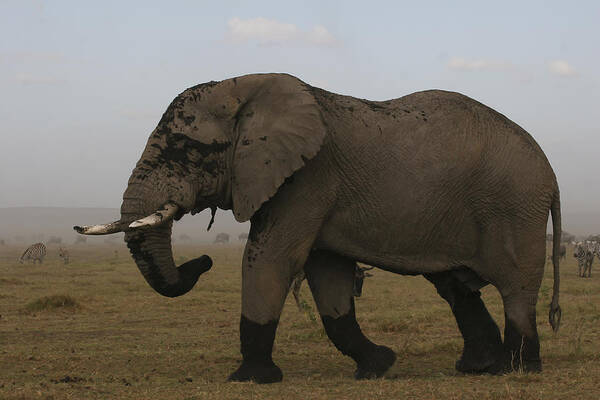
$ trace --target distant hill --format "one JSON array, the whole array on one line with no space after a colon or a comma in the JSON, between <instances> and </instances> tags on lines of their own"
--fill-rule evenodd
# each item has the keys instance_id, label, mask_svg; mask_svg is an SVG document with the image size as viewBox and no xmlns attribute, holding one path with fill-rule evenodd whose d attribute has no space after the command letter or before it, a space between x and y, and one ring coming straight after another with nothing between
<instances>
[{"instance_id":1,"label":"distant hill","mask_svg":"<svg viewBox=\"0 0 600 400\"><path fill-rule=\"evenodd\" d=\"M17 239L25 242L38 241L45 241L51 236L62 237L63 243L72 244L78 235L72 230L72 226L111 222L119 218L119 210L111 208L59 208L37 207L17 207L13 208L0 208L0 238L14 243ZM250 223L241 224L236 222L231 212L218 211L211 232L206 231L210 218L210 212L206 209L202 214L194 216L188 214L174 224L174 233L173 237L176 242L183 239L186 235L194 242L212 242L216 234L220 232L230 233L232 242L237 241L237 237L240 233L248 232ZM571 213L563 211L563 229L573 234L585 236L600 233L600 211L596 213ZM106 238L113 237L118 240L122 241L122 234L108 236L88 237L88 243L102 243Z\"/></svg>"},{"instance_id":2,"label":"distant hill","mask_svg":"<svg viewBox=\"0 0 600 400\"><path fill-rule=\"evenodd\" d=\"M73 244L78 234L71 228L75 225L86 225L111 222L119 218L120 214L119 208L85 208L33 207L15 207L13 208L0 208L0 238L13 243L20 241L28 242L35 241L46 241L51 236L61 237L64 244ZM174 232L173 237L176 242L187 235L190 241L197 242L212 242L216 234L220 232L230 233L232 242L237 241L238 234L249 231L249 223L239 224L233 217L232 212L217 211L214 224L209 232L206 231L210 218L210 212L207 210L199 215L192 216L188 214L174 224ZM107 236L87 236L88 243L101 243L106 239L112 237L121 242L123 234L116 234Z\"/></svg>"}]
</instances>

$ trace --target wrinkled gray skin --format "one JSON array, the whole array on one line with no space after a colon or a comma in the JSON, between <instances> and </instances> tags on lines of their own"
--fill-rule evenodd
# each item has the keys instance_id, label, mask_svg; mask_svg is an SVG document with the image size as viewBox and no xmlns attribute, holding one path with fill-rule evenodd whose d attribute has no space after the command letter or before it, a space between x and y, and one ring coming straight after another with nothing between
<instances>
[{"instance_id":1,"label":"wrinkled gray skin","mask_svg":"<svg viewBox=\"0 0 600 400\"><path fill-rule=\"evenodd\" d=\"M257 327L278 322L290 284L303 267L310 272L309 283L321 315L333 324L353 313L352 282L356 260L403 275L426 275L451 305L459 323L466 321L450 288L454 283L475 293L482 286L491 282L502 295L506 319L505 344L513 359L524 346L534 370L540 368L535 307L544 269L546 225L550 210L554 220L554 264L557 279L560 231L559 191L554 173L541 149L529 134L499 113L461 94L436 90L420 92L389 101L375 102L334 94L310 86L287 74L260 74L207 83L187 89L174 100L160 120L130 178L121 209L121 222L128 222L146 216L170 201L190 213L214 207L232 211L239 222L251 220L251 229L242 264L242 319ZM198 276L175 268L170 244L171 228L171 221L160 227L126 233L125 239L139 268L151 287L167 295L181 295L191 288ZM550 319L558 309L558 279L556 280ZM238 369L232 380L261 379L256 376L241 376ZM399 307L408 299L398 298Z\"/></svg>"}]
</instances>

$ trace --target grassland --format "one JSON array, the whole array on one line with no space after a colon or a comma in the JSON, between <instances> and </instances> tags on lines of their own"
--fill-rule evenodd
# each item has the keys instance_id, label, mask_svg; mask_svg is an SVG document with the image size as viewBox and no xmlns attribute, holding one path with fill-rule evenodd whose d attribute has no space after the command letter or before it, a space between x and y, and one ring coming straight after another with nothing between
<instances>
[{"instance_id":1,"label":"grassland","mask_svg":"<svg viewBox=\"0 0 600 400\"><path fill-rule=\"evenodd\" d=\"M214 266L188 295L175 299L162 298L148 287L123 247L84 246L71 248L71 263L65 266L57 255L57 249L52 248L44 265L18 264L21 247L0 246L0 399L327 399L599 399L600 392L600 270L590 279L577 278L575 259L568 257L561 269L561 300L563 320L560 332L554 336L547 322L547 308L551 295L551 266L547 265L538 308L538 326L541 338L544 373L531 375L515 373L502 376L471 376L457 373L453 367L462 347L462 340L448 306L436 293L433 286L420 277L403 277L376 270L365 282L363 297L357 299L357 315L363 329L373 341L390 346L398 355L398 360L383 379L357 382L353 378L354 362L338 353L325 335L305 283L301 292L307 306L300 313L290 295L283 312L275 345L274 358L284 372L284 381L278 384L226 383L226 377L240 362L238 328L240 311L241 247L176 246L176 259L180 262L205 253L213 258ZM502 329L503 317L499 296L493 287L483 289L483 298Z\"/></svg>"}]
</instances>

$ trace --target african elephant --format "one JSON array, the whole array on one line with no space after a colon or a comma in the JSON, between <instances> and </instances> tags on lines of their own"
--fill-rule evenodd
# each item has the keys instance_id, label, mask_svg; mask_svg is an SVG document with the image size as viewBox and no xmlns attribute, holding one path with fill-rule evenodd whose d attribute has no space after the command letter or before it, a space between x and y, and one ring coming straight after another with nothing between
<instances>
[{"instance_id":1,"label":"african elephant","mask_svg":"<svg viewBox=\"0 0 600 400\"><path fill-rule=\"evenodd\" d=\"M150 286L162 295L172 297L186 294L212 263L206 255L176 268L170 245L172 221L208 208L231 210L238 221L252 221L242 264L242 309L240 325L242 364L228 379L235 381L277 382L283 375L272 359L272 347L282 307L295 275L304 270L327 334L337 349L357 362L356 378L380 377L397 358L390 348L374 344L364 336L355 317L353 290L357 261L403 275L425 275L449 304L464 338L464 351L455 368L465 372L501 372L518 366L531 371L541 370L535 308L544 268L546 227L549 211L553 220L554 286L549 316L552 328L559 329L559 250L561 231L559 189L553 171L540 147L526 131L497 112L461 94L438 90L423 91L388 101L369 101L332 93L311 86L288 74L255 74L193 86L174 98L151 135L124 192L120 219L110 224L74 228L82 234L104 234L125 231L125 240L138 267ZM492 283L502 295L505 315L504 341L480 297L479 288Z\"/></svg>"},{"instance_id":2,"label":"african elephant","mask_svg":"<svg viewBox=\"0 0 600 400\"><path fill-rule=\"evenodd\" d=\"M216 235L216 236L213 243L216 244L225 244L229 242L229 234L225 233L220 233Z\"/></svg>"}]
</instances>

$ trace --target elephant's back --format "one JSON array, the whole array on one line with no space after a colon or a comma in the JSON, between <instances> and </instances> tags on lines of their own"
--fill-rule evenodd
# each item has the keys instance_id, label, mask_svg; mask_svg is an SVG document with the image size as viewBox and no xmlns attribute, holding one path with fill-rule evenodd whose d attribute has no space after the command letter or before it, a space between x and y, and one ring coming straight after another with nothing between
<instances>
[{"instance_id":1,"label":"elephant's back","mask_svg":"<svg viewBox=\"0 0 600 400\"><path fill-rule=\"evenodd\" d=\"M408 209L415 207L442 212L452 206L472 207L475 214L480 206L546 215L553 196L557 189L556 178L548 161L540 147L526 131L500 113L466 96L453 92L431 90L415 93L390 101L374 102L343 96L328 96L324 117L330 130L331 153L337 156L336 164L341 171L352 170L352 174L345 173L341 178L349 198L365 192L375 193L382 197L392 197L399 206Z\"/></svg>"},{"instance_id":2,"label":"elephant's back","mask_svg":"<svg viewBox=\"0 0 600 400\"><path fill-rule=\"evenodd\" d=\"M320 100L330 132L330 139L342 148L355 147L376 159L390 157L409 162L414 161L421 165L462 164L467 168L480 168L486 164L493 164L496 168L509 160L519 169L530 170L553 180L554 173L542 149L531 135L517 124L493 109L469 97L456 92L437 90L425 90L387 101L373 101L332 94L321 90ZM355 149L347 149L350 153Z\"/></svg>"},{"instance_id":3,"label":"elephant's back","mask_svg":"<svg viewBox=\"0 0 600 400\"><path fill-rule=\"evenodd\" d=\"M508 138L510 142L505 143L506 146L524 146L545 160L545 155L533 137L516 123L497 111L465 95L456 92L440 90L427 90L413 93L399 98L382 101L374 101L331 93L317 88L311 88L327 119L337 121L329 126L334 128L334 133L345 135L360 134L367 140L377 140L385 136L395 136L399 143L417 134L420 140L430 141L444 135L454 135L454 139L458 141L463 137L473 142L484 141L494 142ZM444 137L443 140L452 140L452 137Z\"/></svg>"},{"instance_id":4,"label":"elephant's back","mask_svg":"<svg viewBox=\"0 0 600 400\"><path fill-rule=\"evenodd\" d=\"M438 90L425 90L427 91L416 92L400 98L389 101L390 107L397 109L411 109L418 110L425 115L429 114L433 118L431 122L442 124L446 127L451 126L462 126L466 134L473 135L472 139L487 140L494 142L497 137L511 139L515 142L506 142L506 145L524 146L545 159L545 156L541 148L532 136L524 129L501 113L472 98L457 92Z\"/></svg>"}]
</instances>

